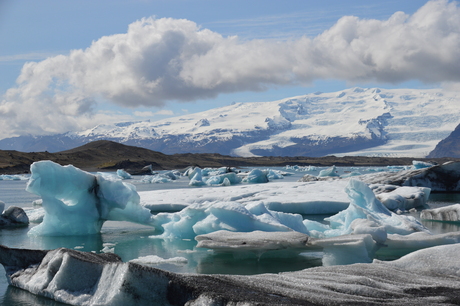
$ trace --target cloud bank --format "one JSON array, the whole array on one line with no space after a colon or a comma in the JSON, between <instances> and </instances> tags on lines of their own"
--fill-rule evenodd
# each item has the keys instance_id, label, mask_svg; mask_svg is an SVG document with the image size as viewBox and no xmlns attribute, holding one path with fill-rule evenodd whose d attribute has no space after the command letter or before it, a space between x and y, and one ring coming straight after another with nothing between
<instances>
[{"instance_id":1,"label":"cloud bank","mask_svg":"<svg viewBox=\"0 0 460 306\"><path fill-rule=\"evenodd\" d=\"M318 79L336 79L354 82L378 82L395 83L411 80L418 80L428 83L448 82L453 85L460 81L460 11L457 3L444 0L437 0L428 2L411 16L398 11L387 20L360 19L351 15L339 19L335 25L314 38L303 37L297 40L281 41L259 39L242 41L236 36L224 37L218 33L202 28L190 20L144 18L129 25L127 33L102 37L84 50L72 50L69 55L54 56L39 62L30 62L25 64L17 81L17 86L8 90L0 103L0 138L27 133L40 134L61 132L90 126L108 116L94 112L97 98L102 98L124 107L153 106L161 107L168 101L189 101L215 97L220 94L242 91L260 91L272 86L295 85L307 85Z\"/></svg>"}]
</instances>

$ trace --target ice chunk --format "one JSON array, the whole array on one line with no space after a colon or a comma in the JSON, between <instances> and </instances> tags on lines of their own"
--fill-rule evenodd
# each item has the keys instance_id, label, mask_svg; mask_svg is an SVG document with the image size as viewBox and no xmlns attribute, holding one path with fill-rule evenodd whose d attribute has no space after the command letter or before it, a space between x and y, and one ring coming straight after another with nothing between
<instances>
[{"instance_id":1,"label":"ice chunk","mask_svg":"<svg viewBox=\"0 0 460 306\"><path fill-rule=\"evenodd\" d=\"M387 208L394 211L399 209L403 211L409 210L413 208L421 207L425 206L428 200L431 190L425 187L407 187L405 186L397 188L397 185L394 190L390 192L386 192L380 193L376 195L377 199L383 203Z\"/></svg>"},{"instance_id":2,"label":"ice chunk","mask_svg":"<svg viewBox=\"0 0 460 306\"><path fill-rule=\"evenodd\" d=\"M309 248L307 244L309 236L305 234L293 231L281 232L264 232L260 231L246 232L232 232L223 230L204 235L200 235L194 238L198 241L197 248L208 248L218 252L228 252L233 253L250 252L260 257L263 253L277 251L289 251L290 254L295 255ZM287 252L284 252L284 257Z\"/></svg>"},{"instance_id":3,"label":"ice chunk","mask_svg":"<svg viewBox=\"0 0 460 306\"><path fill-rule=\"evenodd\" d=\"M257 230L270 232L277 231L289 231L294 230L305 233L309 233L303 224L301 215L287 214L268 210L262 203L251 204L246 207L236 202L207 202L200 204L196 204L189 206L181 211L176 213L160 213L153 217L155 226L163 229L164 233L160 236L153 236L151 237L174 238L193 238L197 235L208 234L220 230L225 230L237 232L249 232Z\"/></svg>"},{"instance_id":4,"label":"ice chunk","mask_svg":"<svg viewBox=\"0 0 460 306\"><path fill-rule=\"evenodd\" d=\"M280 179L284 179L284 176L282 172L280 171L275 170L271 169L267 169L267 178L270 180Z\"/></svg>"},{"instance_id":5,"label":"ice chunk","mask_svg":"<svg viewBox=\"0 0 460 306\"><path fill-rule=\"evenodd\" d=\"M434 166L432 163L420 161L414 161L416 160L412 161L412 168L415 169L419 169L428 168Z\"/></svg>"},{"instance_id":6,"label":"ice chunk","mask_svg":"<svg viewBox=\"0 0 460 306\"><path fill-rule=\"evenodd\" d=\"M382 248L378 251L378 254L389 254L393 256L398 255L405 255L409 253L423 248L427 248L441 245L452 244L460 243L460 232L454 232L439 234L434 235L429 233L423 232L416 232L408 235L404 235L394 234L388 235L388 238L385 243L386 247Z\"/></svg>"},{"instance_id":7,"label":"ice chunk","mask_svg":"<svg viewBox=\"0 0 460 306\"><path fill-rule=\"evenodd\" d=\"M0 175L0 180L28 180L29 178L28 176L24 175L11 175L4 174Z\"/></svg>"},{"instance_id":8,"label":"ice chunk","mask_svg":"<svg viewBox=\"0 0 460 306\"><path fill-rule=\"evenodd\" d=\"M449 206L433 209L427 209L422 211L420 217L421 219L430 220L440 221L453 222L460 222L460 204L455 204Z\"/></svg>"},{"instance_id":9,"label":"ice chunk","mask_svg":"<svg viewBox=\"0 0 460 306\"><path fill-rule=\"evenodd\" d=\"M337 172L336 167L335 165L331 167L324 170L321 170L318 176L319 177L337 177L340 175Z\"/></svg>"},{"instance_id":10,"label":"ice chunk","mask_svg":"<svg viewBox=\"0 0 460 306\"><path fill-rule=\"evenodd\" d=\"M131 262L144 265L157 265L166 263L170 264L179 265L183 265L188 263L187 259L183 257L179 257L167 258L167 259L160 257L156 255L147 255L149 256L144 256L134 259L130 260L130 263Z\"/></svg>"},{"instance_id":11,"label":"ice chunk","mask_svg":"<svg viewBox=\"0 0 460 306\"><path fill-rule=\"evenodd\" d=\"M129 221L149 225L151 215L149 210L139 205L140 198L133 185L125 183L120 180L115 181L107 179L100 175L94 175L69 165L64 167L50 161L42 161L31 164L31 177L26 188L29 192L39 195L43 200L42 204L45 214L42 223L29 231L29 235L81 235L98 233L106 220Z\"/></svg>"},{"instance_id":12,"label":"ice chunk","mask_svg":"<svg viewBox=\"0 0 460 306\"><path fill-rule=\"evenodd\" d=\"M428 168L407 170L396 172L386 172L375 174L369 174L361 176L359 179L369 184L388 184L402 186L409 186L426 187L430 188L433 193L439 191L443 192L447 191L452 192L460 191L460 162L449 162L442 165L434 166Z\"/></svg>"},{"instance_id":13,"label":"ice chunk","mask_svg":"<svg viewBox=\"0 0 460 306\"><path fill-rule=\"evenodd\" d=\"M4 205L4 203L0 201L0 208L1 208L3 212L1 213L0 218L0 228L14 227L23 226L27 226L29 223L29 219L27 215L23 209L19 207L13 206L8 207L7 209L3 211Z\"/></svg>"},{"instance_id":14,"label":"ice chunk","mask_svg":"<svg viewBox=\"0 0 460 306\"><path fill-rule=\"evenodd\" d=\"M371 263L376 250L378 248L371 235L349 235L345 236L341 236L332 238L314 240L310 243L315 246L319 246L323 248L324 255L322 260L323 266L343 265L359 263Z\"/></svg>"},{"instance_id":15,"label":"ice chunk","mask_svg":"<svg viewBox=\"0 0 460 306\"><path fill-rule=\"evenodd\" d=\"M142 177L141 181L145 183L168 183L172 181L170 177L160 174L156 174L154 175L146 175Z\"/></svg>"},{"instance_id":16,"label":"ice chunk","mask_svg":"<svg viewBox=\"0 0 460 306\"><path fill-rule=\"evenodd\" d=\"M231 172L227 173L210 176L206 181L206 185L211 186L228 186L240 183L241 182L241 178L236 175L238 174Z\"/></svg>"},{"instance_id":17,"label":"ice chunk","mask_svg":"<svg viewBox=\"0 0 460 306\"><path fill-rule=\"evenodd\" d=\"M423 225L414 218L410 216L404 216L393 213L386 208L382 203L378 201L370 188L363 182L356 180L350 180L346 190L351 202L348 208L326 219L330 224L330 228L323 232L324 237L334 237L354 233L355 229L359 228L359 233L366 233L377 235L376 241L381 242L382 237L381 227L384 227L386 232L390 234L396 233L401 234L408 234L417 231L428 231ZM366 223L357 223L357 219L367 220Z\"/></svg>"},{"instance_id":18,"label":"ice chunk","mask_svg":"<svg viewBox=\"0 0 460 306\"><path fill-rule=\"evenodd\" d=\"M201 169L197 167L193 171L190 175L190 180L189 185L192 186L196 186L198 187L204 185L206 184L203 181L202 173Z\"/></svg>"},{"instance_id":19,"label":"ice chunk","mask_svg":"<svg viewBox=\"0 0 460 306\"><path fill-rule=\"evenodd\" d=\"M243 180L243 182L251 184L267 183L269 180L267 176L267 172L263 171L259 169L252 169L248 174Z\"/></svg>"},{"instance_id":20,"label":"ice chunk","mask_svg":"<svg viewBox=\"0 0 460 306\"><path fill-rule=\"evenodd\" d=\"M118 169L117 172L116 171L118 177L122 179L131 179L132 177L131 175L124 170L122 169Z\"/></svg>"}]
</instances>

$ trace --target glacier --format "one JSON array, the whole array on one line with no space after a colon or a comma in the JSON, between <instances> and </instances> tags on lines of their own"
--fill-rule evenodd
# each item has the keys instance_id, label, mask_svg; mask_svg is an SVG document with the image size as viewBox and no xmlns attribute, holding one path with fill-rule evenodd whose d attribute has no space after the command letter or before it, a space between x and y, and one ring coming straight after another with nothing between
<instances>
[{"instance_id":1,"label":"glacier","mask_svg":"<svg viewBox=\"0 0 460 306\"><path fill-rule=\"evenodd\" d=\"M0 140L0 149L24 151L44 151L55 152L73 148L89 142L103 139L146 148L168 154L181 153L218 153L226 155L248 156L302 156L349 155L372 156L411 157L421 158L427 156L439 142L448 136L460 122L460 111L455 102L460 98L458 92L440 91L436 89L401 89L351 88L339 92L315 93L268 102L237 103L203 112L155 121L131 122L112 124L102 124L84 131L75 131L57 135L37 136L24 136ZM45 143L57 143L57 147L46 147Z\"/></svg>"}]
</instances>

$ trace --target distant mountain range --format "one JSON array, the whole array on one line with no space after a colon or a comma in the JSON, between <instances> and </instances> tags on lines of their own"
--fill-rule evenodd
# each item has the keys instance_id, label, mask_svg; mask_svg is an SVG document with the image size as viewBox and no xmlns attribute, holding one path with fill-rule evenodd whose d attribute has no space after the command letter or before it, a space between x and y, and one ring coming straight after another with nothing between
<instances>
[{"instance_id":1,"label":"distant mountain range","mask_svg":"<svg viewBox=\"0 0 460 306\"><path fill-rule=\"evenodd\" d=\"M36 152L40 151L57 152L76 147L97 140L107 140L146 148L167 154L184 153L216 153L243 157L260 156L300 156L351 155L401 157L426 157L439 142L448 136L460 122L460 93L435 90L394 89L371 89L353 88L344 91L329 93L316 93L270 102L237 103L203 112L152 122L129 122L110 125L100 125L85 131L45 136L22 136L0 140L0 149L27 152Z\"/></svg>"}]
</instances>

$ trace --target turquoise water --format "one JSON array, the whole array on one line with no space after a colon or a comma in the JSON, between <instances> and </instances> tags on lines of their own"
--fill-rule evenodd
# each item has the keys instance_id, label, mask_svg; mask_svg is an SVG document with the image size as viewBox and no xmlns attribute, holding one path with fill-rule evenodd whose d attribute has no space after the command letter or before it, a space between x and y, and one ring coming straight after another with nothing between
<instances>
[{"instance_id":1,"label":"turquoise water","mask_svg":"<svg viewBox=\"0 0 460 306\"><path fill-rule=\"evenodd\" d=\"M157 234L153 228L124 222L115 222L111 221L105 223L100 234L85 236L61 237L28 237L27 233L30 227L0 230L0 244L16 248L49 249L63 247L86 251L100 252L105 248L110 248L125 261L148 255L156 255L164 258L185 257L189 263L181 265L167 264L155 265L155 267L175 272L186 273L199 273L212 274L216 273L231 274L246 274L275 273L285 271L293 271L321 265L321 253L316 252L300 254L287 260L283 258L271 258L269 254L265 254L260 257L254 255L235 258L230 254L217 254L205 249L197 249L195 240L165 240L148 237ZM41 298L19 289L8 286L3 269L0 265L0 305L63 305L45 298ZM33 200L39 198L24 191L27 181L0 181L0 200L5 202L6 206L13 205L24 207L30 207ZM139 191L170 188L187 188L188 180L183 178L173 183L161 184L145 184L138 181L139 177L129 181L134 183ZM442 194L444 195L431 195L430 207L438 207L460 202L460 195ZM459 225L434 222L425 222L424 224L436 233L456 231L460 230ZM306 173L290 171L294 174L282 181L296 181ZM340 168L341 173L352 169ZM419 213L413 213L416 218Z\"/></svg>"}]
</instances>

